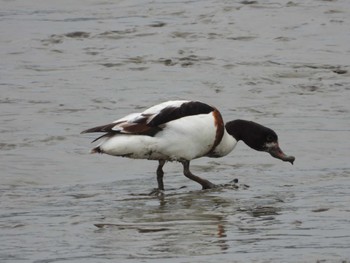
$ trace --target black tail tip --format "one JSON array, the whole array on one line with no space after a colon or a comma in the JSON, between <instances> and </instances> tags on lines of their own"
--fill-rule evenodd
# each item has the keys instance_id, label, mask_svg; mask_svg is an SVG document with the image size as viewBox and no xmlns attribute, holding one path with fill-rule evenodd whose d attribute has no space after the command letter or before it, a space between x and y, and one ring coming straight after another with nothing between
<instances>
[{"instance_id":1,"label":"black tail tip","mask_svg":"<svg viewBox=\"0 0 350 263\"><path fill-rule=\"evenodd\" d=\"M88 129L81 131L80 134L90 133L91 131L91 129Z\"/></svg>"}]
</instances>

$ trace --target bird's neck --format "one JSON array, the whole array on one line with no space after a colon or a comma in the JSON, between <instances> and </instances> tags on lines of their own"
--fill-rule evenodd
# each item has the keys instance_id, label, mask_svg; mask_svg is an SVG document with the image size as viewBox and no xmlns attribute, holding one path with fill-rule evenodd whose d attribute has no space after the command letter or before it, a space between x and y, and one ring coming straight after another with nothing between
<instances>
[{"instance_id":1,"label":"bird's neck","mask_svg":"<svg viewBox=\"0 0 350 263\"><path fill-rule=\"evenodd\" d=\"M251 121L243 120L235 120L227 123L225 126L227 132L238 141L242 140L245 144L252 148L257 150L256 143L256 141L258 134L259 127L261 127L261 125Z\"/></svg>"},{"instance_id":2,"label":"bird's neck","mask_svg":"<svg viewBox=\"0 0 350 263\"><path fill-rule=\"evenodd\" d=\"M228 133L238 141L243 139L244 137L244 133L246 130L247 125L247 121L243 120L235 120L226 123L225 128Z\"/></svg>"}]
</instances>

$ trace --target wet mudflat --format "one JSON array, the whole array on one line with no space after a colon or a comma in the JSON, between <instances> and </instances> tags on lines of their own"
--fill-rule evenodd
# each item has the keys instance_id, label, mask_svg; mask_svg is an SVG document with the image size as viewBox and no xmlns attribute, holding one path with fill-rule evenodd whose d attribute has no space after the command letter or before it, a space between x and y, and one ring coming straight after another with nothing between
<instances>
[{"instance_id":1,"label":"wet mudflat","mask_svg":"<svg viewBox=\"0 0 350 263\"><path fill-rule=\"evenodd\" d=\"M299 262L348 262L350 238L350 167L349 163L350 107L350 51L349 47L350 5L347 0L321 1L75 1L2 1L0 15L0 84L1 88L0 197L0 262ZM272 158L267 154L254 152L241 142L229 156L219 159L203 158L192 162L192 172L219 184L225 184L238 177L238 187L224 187L206 192L182 175L180 164L170 163L165 166L165 195L156 197L147 195L156 186L155 171L157 163L88 154L93 136L78 134L84 129L113 120L168 99L193 99L205 101L218 107L226 121L239 118L256 121L274 129L279 135L281 148L288 154L297 156L294 166Z\"/></svg>"}]
</instances>

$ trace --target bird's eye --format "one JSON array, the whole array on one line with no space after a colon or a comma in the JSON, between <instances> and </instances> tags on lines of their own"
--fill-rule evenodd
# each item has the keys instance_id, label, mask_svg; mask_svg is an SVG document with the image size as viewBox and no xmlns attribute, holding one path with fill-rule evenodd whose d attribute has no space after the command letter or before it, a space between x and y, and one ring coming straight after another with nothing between
<instances>
[{"instance_id":1,"label":"bird's eye","mask_svg":"<svg viewBox=\"0 0 350 263\"><path fill-rule=\"evenodd\" d=\"M274 141L274 137L271 135L267 135L266 140L267 142L271 142Z\"/></svg>"}]
</instances>

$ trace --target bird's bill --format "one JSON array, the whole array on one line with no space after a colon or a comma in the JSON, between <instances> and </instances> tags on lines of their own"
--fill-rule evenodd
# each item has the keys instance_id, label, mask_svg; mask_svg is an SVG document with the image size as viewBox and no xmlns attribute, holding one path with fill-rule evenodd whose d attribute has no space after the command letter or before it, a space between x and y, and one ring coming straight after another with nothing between
<instances>
[{"instance_id":1,"label":"bird's bill","mask_svg":"<svg viewBox=\"0 0 350 263\"><path fill-rule=\"evenodd\" d=\"M295 160L295 157L293 156L286 155L280 148L278 143L271 143L266 145L266 151L272 156L275 158L280 159L280 160L290 162L292 165Z\"/></svg>"}]
</instances>

